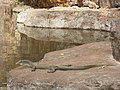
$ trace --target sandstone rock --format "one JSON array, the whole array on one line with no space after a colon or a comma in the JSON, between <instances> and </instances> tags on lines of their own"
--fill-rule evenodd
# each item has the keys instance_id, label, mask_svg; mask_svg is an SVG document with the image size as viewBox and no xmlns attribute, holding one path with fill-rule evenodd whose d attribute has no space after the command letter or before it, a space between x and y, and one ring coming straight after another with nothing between
<instances>
[{"instance_id":1,"label":"sandstone rock","mask_svg":"<svg viewBox=\"0 0 120 90\"><path fill-rule=\"evenodd\" d=\"M100 7L94 2L90 1L85 1L84 3L83 1L83 6L88 7L92 9L96 9Z\"/></svg>"},{"instance_id":2,"label":"sandstone rock","mask_svg":"<svg viewBox=\"0 0 120 90\"><path fill-rule=\"evenodd\" d=\"M21 7L22 6L16 6L18 7L14 7L13 10L14 13L19 13L25 11L29 9L33 9L33 8L29 6L25 6Z\"/></svg>"},{"instance_id":3,"label":"sandstone rock","mask_svg":"<svg viewBox=\"0 0 120 90\"><path fill-rule=\"evenodd\" d=\"M24 34L37 40L53 41L60 42L75 43L83 44L86 43L96 42L101 41L105 41L109 40L110 36L110 32L103 31L91 30L79 30L69 29L71 30L67 29L51 29L39 28L27 27L22 24L18 24L18 30L19 32Z\"/></svg>"},{"instance_id":4,"label":"sandstone rock","mask_svg":"<svg viewBox=\"0 0 120 90\"><path fill-rule=\"evenodd\" d=\"M120 7L120 0L99 0L99 3L100 7L105 8L111 8Z\"/></svg>"},{"instance_id":5,"label":"sandstone rock","mask_svg":"<svg viewBox=\"0 0 120 90\"><path fill-rule=\"evenodd\" d=\"M101 8L111 8L112 6L110 0L99 0L99 4ZM112 0L112 1L113 1L114 0Z\"/></svg>"},{"instance_id":6,"label":"sandstone rock","mask_svg":"<svg viewBox=\"0 0 120 90\"><path fill-rule=\"evenodd\" d=\"M33 9L31 7L30 9L28 9L24 11L19 14L18 14L17 21L19 21L19 23L21 23L25 21L28 14L26 11L30 10L29 11ZM19 13L21 11L18 9L15 10L15 7L14 9L16 13L17 11Z\"/></svg>"},{"instance_id":7,"label":"sandstone rock","mask_svg":"<svg viewBox=\"0 0 120 90\"><path fill-rule=\"evenodd\" d=\"M117 62L112 58L111 47L110 43L106 42L101 42L97 43L93 43L80 46L69 49L58 51L53 52L46 54L42 62L41 60L39 63L54 64L71 64L77 66L81 65L96 64L112 64L116 66L106 66L103 68L101 67L84 70L76 71L57 71L54 73L47 73L47 71L45 70L36 70L35 72L31 72L31 69L27 68L19 67L9 72L8 79L8 90L51 90L118 90L120 89L119 84L120 86L120 78L119 74L120 68L119 63Z\"/></svg>"},{"instance_id":8,"label":"sandstone rock","mask_svg":"<svg viewBox=\"0 0 120 90\"><path fill-rule=\"evenodd\" d=\"M70 1L69 4L71 6L77 6L82 7L83 5L83 0L68 0Z\"/></svg>"},{"instance_id":9,"label":"sandstone rock","mask_svg":"<svg viewBox=\"0 0 120 90\"><path fill-rule=\"evenodd\" d=\"M1 86L6 86L6 75L9 70L11 70L12 67L13 69L14 63L13 65L14 61L18 58L18 55L16 45L15 31L16 27L16 16L14 15L13 14L12 10L15 3L10 0L0 0L0 90L2 90Z\"/></svg>"},{"instance_id":10,"label":"sandstone rock","mask_svg":"<svg viewBox=\"0 0 120 90\"><path fill-rule=\"evenodd\" d=\"M117 7L120 7L120 0L115 0L114 3L115 1L115 5L113 6Z\"/></svg>"},{"instance_id":11,"label":"sandstone rock","mask_svg":"<svg viewBox=\"0 0 120 90\"><path fill-rule=\"evenodd\" d=\"M120 42L119 44L120 40L120 18L119 18L113 22L112 25L114 26L111 30L111 40L113 52L113 57L118 61L120 61Z\"/></svg>"},{"instance_id":12,"label":"sandstone rock","mask_svg":"<svg viewBox=\"0 0 120 90\"><path fill-rule=\"evenodd\" d=\"M48 28L68 28L81 29L98 30L103 30L110 31L111 25L110 25L111 23L111 19L110 21L108 17L110 13L112 15L116 14L114 12L116 11L102 10L100 9L99 11L98 9L92 10L94 9L78 8L78 9L70 7L67 8L63 7L60 8L56 7L58 8L48 9L50 10L44 9L38 9L30 10L23 12L22 12L18 15L18 19L17 22L20 22L27 26L41 27ZM25 19L22 21L20 20ZM27 12L27 16L26 14Z\"/></svg>"},{"instance_id":13,"label":"sandstone rock","mask_svg":"<svg viewBox=\"0 0 120 90\"><path fill-rule=\"evenodd\" d=\"M78 5L77 1L79 1L77 0L70 0L70 4L71 6ZM80 1L82 1L82 0L78 0Z\"/></svg>"},{"instance_id":14,"label":"sandstone rock","mask_svg":"<svg viewBox=\"0 0 120 90\"><path fill-rule=\"evenodd\" d=\"M95 2L98 6L99 0L83 0L86 1L90 1Z\"/></svg>"},{"instance_id":15,"label":"sandstone rock","mask_svg":"<svg viewBox=\"0 0 120 90\"><path fill-rule=\"evenodd\" d=\"M7 74L6 67L6 63L5 62L6 58L5 58L7 54L7 51L5 47L7 40L6 42L7 35L6 37L6 33L10 32L12 29L10 28L11 26L10 22L11 18L10 19L11 13L12 12L10 12L12 8L11 9L10 4L6 3L6 4L2 2L4 0L1 0L0 5L0 38L1 36L0 41L0 69L1 67L0 72L0 87L3 86L4 86L4 84L6 81L6 72Z\"/></svg>"}]
</instances>

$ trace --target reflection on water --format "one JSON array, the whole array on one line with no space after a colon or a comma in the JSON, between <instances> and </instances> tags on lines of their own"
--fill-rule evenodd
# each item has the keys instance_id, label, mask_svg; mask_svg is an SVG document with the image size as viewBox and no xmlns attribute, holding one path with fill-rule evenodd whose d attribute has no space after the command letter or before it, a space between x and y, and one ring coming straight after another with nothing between
<instances>
[{"instance_id":1,"label":"reflection on water","mask_svg":"<svg viewBox=\"0 0 120 90\"><path fill-rule=\"evenodd\" d=\"M43 58L44 54L49 52L63 49L73 47L77 45L81 45L80 44L70 43L61 42L47 41L37 40L33 38L29 37L27 37L27 35L21 33L20 36L21 36L20 45L20 55L21 59L28 59L33 61L37 61Z\"/></svg>"}]
</instances>

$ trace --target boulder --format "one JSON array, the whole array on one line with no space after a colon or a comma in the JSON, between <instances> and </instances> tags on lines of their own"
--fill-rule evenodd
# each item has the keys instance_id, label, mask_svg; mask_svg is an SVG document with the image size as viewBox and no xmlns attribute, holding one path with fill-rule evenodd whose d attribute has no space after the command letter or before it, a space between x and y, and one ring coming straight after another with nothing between
<instances>
[{"instance_id":1,"label":"boulder","mask_svg":"<svg viewBox=\"0 0 120 90\"><path fill-rule=\"evenodd\" d=\"M26 26L40 27L47 28L65 28L80 29L97 30L101 30L110 31L111 27L111 24L112 20L109 20L111 19L107 17L112 15L114 15L118 12L115 13L115 10L111 10L97 9L82 8L66 7L68 8L64 7L53 7L55 8L47 9L31 9L20 13L19 12L17 21L18 23L22 23ZM119 13L118 14L119 16Z\"/></svg>"},{"instance_id":2,"label":"boulder","mask_svg":"<svg viewBox=\"0 0 120 90\"><path fill-rule=\"evenodd\" d=\"M7 89L10 90L120 90L120 78L119 74L120 70L120 64L116 61L113 59L112 55L111 46L109 42L95 42L97 43L92 43L83 45L81 46L77 46L73 48L53 52L46 54L42 61L38 62L40 63L49 64L70 64L75 66L93 65L104 64L115 65L113 66L108 66L93 68L85 70L80 70L74 71L76 70L66 71L59 71L59 70L54 73L47 73L47 70L37 70L33 72L32 73L30 68L26 68L20 67L16 68L9 72L8 77L8 85Z\"/></svg>"}]
</instances>

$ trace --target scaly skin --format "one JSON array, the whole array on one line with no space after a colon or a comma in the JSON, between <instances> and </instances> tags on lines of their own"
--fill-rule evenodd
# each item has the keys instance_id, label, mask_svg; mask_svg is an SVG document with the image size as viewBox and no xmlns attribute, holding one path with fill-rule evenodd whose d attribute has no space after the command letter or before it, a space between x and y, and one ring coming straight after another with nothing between
<instances>
[{"instance_id":1,"label":"scaly skin","mask_svg":"<svg viewBox=\"0 0 120 90\"><path fill-rule=\"evenodd\" d=\"M91 65L83 66L79 66L65 65L54 65L44 64L34 63L28 60L21 60L16 63L17 64L22 66L26 66L32 68L32 71L35 71L37 69L48 69L49 70L48 73L53 73L57 70L64 70L62 71L69 70L83 70L96 67L109 66L114 66L112 65Z\"/></svg>"}]
</instances>

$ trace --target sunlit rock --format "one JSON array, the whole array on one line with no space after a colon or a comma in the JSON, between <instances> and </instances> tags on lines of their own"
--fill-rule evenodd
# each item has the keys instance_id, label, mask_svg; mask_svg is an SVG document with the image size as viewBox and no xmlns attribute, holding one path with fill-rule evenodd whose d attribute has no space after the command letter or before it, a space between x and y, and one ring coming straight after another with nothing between
<instances>
[{"instance_id":1,"label":"sunlit rock","mask_svg":"<svg viewBox=\"0 0 120 90\"><path fill-rule=\"evenodd\" d=\"M100 10L96 9L95 9L79 8L78 9L76 8L71 7L67 8L61 7L62 8L58 7L60 8L47 9L49 10L45 9L37 9L29 10L22 12L18 14L18 18L17 22L19 23L19 22L24 24L26 26L40 27L51 28L68 28L81 29L98 30L103 30L110 31L111 25L110 25L112 20L108 20L110 19L108 17L110 13L114 13L114 11L104 10L106 11L99 9Z\"/></svg>"}]
</instances>

